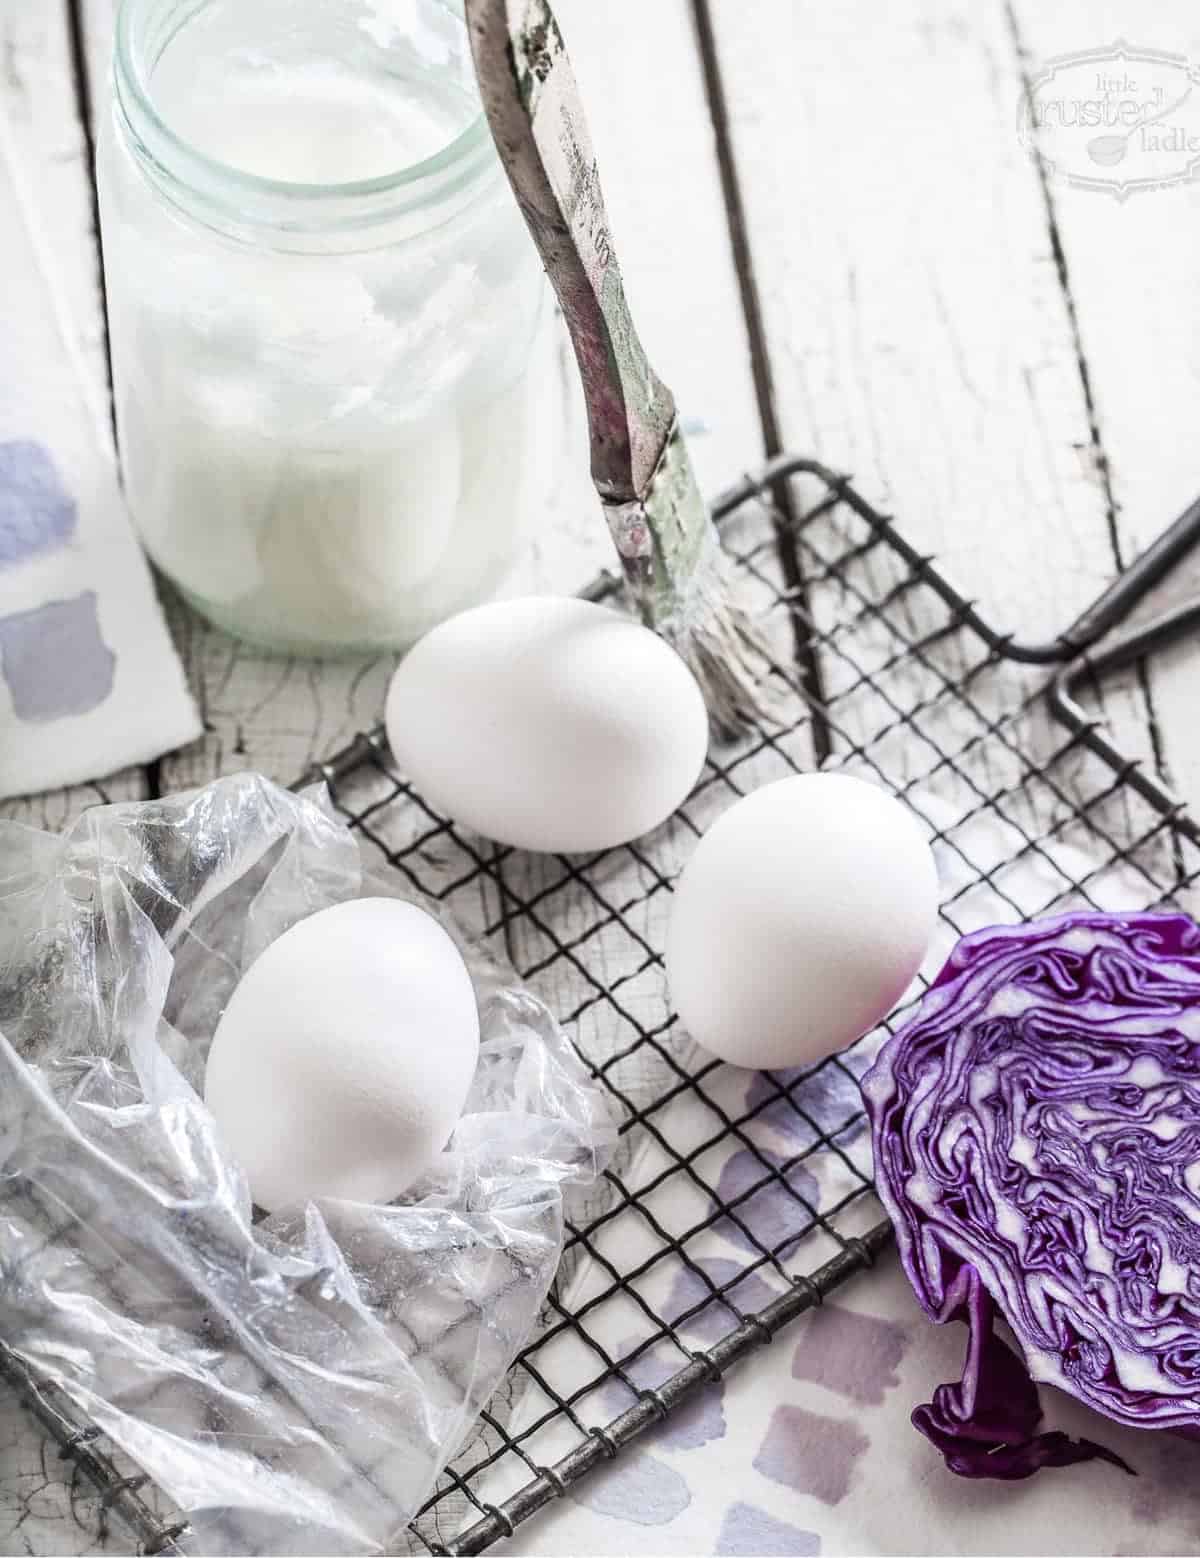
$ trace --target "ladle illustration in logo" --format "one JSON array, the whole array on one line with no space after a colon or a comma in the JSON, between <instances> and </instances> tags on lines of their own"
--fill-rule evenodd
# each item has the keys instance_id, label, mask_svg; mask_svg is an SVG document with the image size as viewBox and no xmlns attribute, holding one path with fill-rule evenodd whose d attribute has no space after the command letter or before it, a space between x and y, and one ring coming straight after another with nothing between
<instances>
[{"instance_id":1,"label":"ladle illustration in logo","mask_svg":"<svg viewBox=\"0 0 1200 1558\"><path fill-rule=\"evenodd\" d=\"M1112 45L1053 58L1031 80L1018 108L1018 131L1023 142L1051 175L1079 188L1102 191L1123 199L1136 192L1163 189L1200 178L1200 71L1186 56L1137 47L1120 40Z\"/></svg>"},{"instance_id":2,"label":"ladle illustration in logo","mask_svg":"<svg viewBox=\"0 0 1200 1558\"><path fill-rule=\"evenodd\" d=\"M1165 120L1190 97L1192 90L1190 85L1178 98L1156 113L1147 115L1130 128L1118 133L1106 134L1094 137L1087 142L1087 152L1092 161L1103 167L1112 167L1124 160L1128 151L1130 139L1140 128Z\"/></svg>"}]
</instances>

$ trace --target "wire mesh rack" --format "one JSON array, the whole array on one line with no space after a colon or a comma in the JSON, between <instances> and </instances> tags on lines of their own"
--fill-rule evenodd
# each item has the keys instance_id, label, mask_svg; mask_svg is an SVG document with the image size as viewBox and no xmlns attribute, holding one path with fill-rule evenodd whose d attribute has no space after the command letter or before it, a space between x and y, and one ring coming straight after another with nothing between
<instances>
[{"instance_id":1,"label":"wire mesh rack","mask_svg":"<svg viewBox=\"0 0 1200 1558\"><path fill-rule=\"evenodd\" d=\"M698 836L739 796L772 779L834 763L888 785L924 823L938 858L943 897L938 942L897 1023L958 936L981 925L1069 908L1190 907L1200 870L1200 830L1149 769L1116 750L1094 712L1102 681L1200 618L1194 603L1125 634L1102 653L1086 654L1198 538L1200 505L1065 634L1043 645L1019 644L990 622L844 480L813 461L782 456L715 505L743 598L767 632L783 711L778 722L714 752L689 802L654 836L592 858L532 856L487 843L438 816L393 768L381 731L366 734L317 769L347 822L411 884L447 906L469 933L499 939L522 978L554 1007L620 1119L621 1149L598 1187L570 1205L563 1262L536 1333L407 1534L413 1552L479 1553L614 1456L884 1252L891 1236L872 1189L869 1140L857 1085L885 1030L818 1064L789 1073L749 1074L708 1059L676 1027L659 957L672 882ZM98 1444L95 1433L58 1408L39 1414L48 1430L131 1523L144 1551L187 1550L175 1516ZM587 593L600 600L618 589L604 577ZM38 1384L24 1375L18 1385L37 1406Z\"/></svg>"}]
</instances>

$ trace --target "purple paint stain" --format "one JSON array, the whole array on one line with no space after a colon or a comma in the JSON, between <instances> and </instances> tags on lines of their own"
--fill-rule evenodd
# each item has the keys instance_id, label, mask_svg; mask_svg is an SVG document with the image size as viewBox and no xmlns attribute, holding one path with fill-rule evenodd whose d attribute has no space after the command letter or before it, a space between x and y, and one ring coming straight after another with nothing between
<instances>
[{"instance_id":1,"label":"purple paint stain","mask_svg":"<svg viewBox=\"0 0 1200 1558\"><path fill-rule=\"evenodd\" d=\"M656 1442L678 1451L697 1449L726 1437L726 1422L723 1410L724 1382L715 1382L698 1387L693 1395L673 1410L658 1428L655 1437Z\"/></svg>"},{"instance_id":2,"label":"purple paint stain","mask_svg":"<svg viewBox=\"0 0 1200 1558\"><path fill-rule=\"evenodd\" d=\"M0 618L0 666L9 688L17 718L32 723L86 713L102 704L112 691L116 657L102 639L97 616L97 596L89 590L70 600L51 602L37 608Z\"/></svg>"},{"instance_id":3,"label":"purple paint stain","mask_svg":"<svg viewBox=\"0 0 1200 1558\"><path fill-rule=\"evenodd\" d=\"M75 531L77 523L77 506L64 486L48 450L41 444L30 440L0 441L0 567L10 566L64 546Z\"/></svg>"},{"instance_id":4,"label":"purple paint stain","mask_svg":"<svg viewBox=\"0 0 1200 1558\"><path fill-rule=\"evenodd\" d=\"M816 1139L816 1134L804 1115L823 1133L836 1131L839 1145L847 1145L859 1137L867 1127L852 1053L841 1056L841 1064L831 1061L808 1074L800 1069L756 1073L745 1094L746 1112L757 1111L754 1119L798 1147L804 1146Z\"/></svg>"},{"instance_id":5,"label":"purple paint stain","mask_svg":"<svg viewBox=\"0 0 1200 1558\"><path fill-rule=\"evenodd\" d=\"M1139 1474L1127 1493L1131 1515L1139 1524L1156 1525L1174 1515L1184 1514L1180 1496L1192 1485L1199 1447L1194 1441L1169 1432L1139 1433L1134 1465ZM1187 1510L1189 1525L1200 1536L1200 1511Z\"/></svg>"},{"instance_id":6,"label":"purple paint stain","mask_svg":"<svg viewBox=\"0 0 1200 1558\"><path fill-rule=\"evenodd\" d=\"M902 1326L893 1322L861 1314L827 1303L812 1314L793 1356L792 1377L817 1383L863 1405L882 1403L886 1391L900 1384L896 1370L908 1346L908 1334Z\"/></svg>"},{"instance_id":7,"label":"purple paint stain","mask_svg":"<svg viewBox=\"0 0 1200 1558\"><path fill-rule=\"evenodd\" d=\"M744 1148L728 1158L718 1180L716 1200L727 1206L736 1199L738 1204L713 1225L726 1239L756 1254L768 1251L785 1256L812 1227L820 1196L816 1180L803 1164L795 1164L780 1178L771 1177L772 1168L779 1169L786 1160L764 1149L754 1152Z\"/></svg>"},{"instance_id":8,"label":"purple paint stain","mask_svg":"<svg viewBox=\"0 0 1200 1558\"><path fill-rule=\"evenodd\" d=\"M670 1466L643 1452L623 1454L609 1466L599 1468L569 1490L572 1499L597 1513L644 1526L661 1526L669 1523L691 1505L691 1494L685 1479Z\"/></svg>"},{"instance_id":9,"label":"purple paint stain","mask_svg":"<svg viewBox=\"0 0 1200 1558\"><path fill-rule=\"evenodd\" d=\"M723 1410L724 1380L700 1387L649 1432L656 1443L677 1450L691 1450L724 1437L726 1426ZM672 1346L651 1349L623 1367L636 1390L656 1389L680 1369L687 1362ZM609 1420L632 1406L636 1397L621 1380L611 1379L596 1395L597 1404ZM627 1351L637 1344L630 1342Z\"/></svg>"},{"instance_id":10,"label":"purple paint stain","mask_svg":"<svg viewBox=\"0 0 1200 1558\"><path fill-rule=\"evenodd\" d=\"M786 1138L803 1132L809 1140L812 1136L811 1129L805 1126L789 1096L780 1096L780 1090L788 1090L803 1074L800 1069L787 1069L778 1071L754 1073L745 1095L744 1103L746 1112L755 1112L755 1119Z\"/></svg>"},{"instance_id":11,"label":"purple paint stain","mask_svg":"<svg viewBox=\"0 0 1200 1558\"><path fill-rule=\"evenodd\" d=\"M669 1323L676 1324L691 1338L711 1343L728 1334L739 1322L730 1305L744 1315L752 1315L781 1294L782 1289L774 1289L756 1273L742 1274L743 1268L736 1260L718 1259L694 1259L690 1265L680 1264L662 1311L663 1316ZM713 1288L721 1292L722 1298L713 1297ZM681 1319L695 1308L698 1312Z\"/></svg>"},{"instance_id":12,"label":"purple paint stain","mask_svg":"<svg viewBox=\"0 0 1200 1558\"><path fill-rule=\"evenodd\" d=\"M810 1495L829 1505L837 1505L847 1494L855 1465L869 1446L869 1440L855 1423L828 1417L785 1404L775 1409L766 1435L752 1465L765 1476L800 1493Z\"/></svg>"},{"instance_id":13,"label":"purple paint stain","mask_svg":"<svg viewBox=\"0 0 1200 1558\"><path fill-rule=\"evenodd\" d=\"M753 1504L738 1502L729 1507L725 1515L715 1549L716 1558L814 1558L822 1552L819 1534L781 1522Z\"/></svg>"}]
</instances>

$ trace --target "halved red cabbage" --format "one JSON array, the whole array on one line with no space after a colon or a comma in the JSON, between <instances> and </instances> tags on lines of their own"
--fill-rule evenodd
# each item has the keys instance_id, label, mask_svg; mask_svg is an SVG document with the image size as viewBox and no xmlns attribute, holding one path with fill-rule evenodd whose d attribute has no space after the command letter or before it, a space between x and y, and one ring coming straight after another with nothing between
<instances>
[{"instance_id":1,"label":"halved red cabbage","mask_svg":"<svg viewBox=\"0 0 1200 1558\"><path fill-rule=\"evenodd\" d=\"M1126 1464L1099 1444L1036 1431L1042 1413L1033 1381L1051 1382L1104 1415L1131 1426L1194 1432L1200 1427L1200 929L1183 915L1077 914L965 936L908 1025L887 1041L862 1085L872 1123L877 1185L895 1227L903 1263L920 1303L936 1322L963 1319L970 1331L962 1381L940 1387L912 1418L961 1476L1021 1478L1043 1467L1098 1457ZM1024 1355L1019 1360L992 1329L997 1309L1009 1325Z\"/></svg>"}]
</instances>

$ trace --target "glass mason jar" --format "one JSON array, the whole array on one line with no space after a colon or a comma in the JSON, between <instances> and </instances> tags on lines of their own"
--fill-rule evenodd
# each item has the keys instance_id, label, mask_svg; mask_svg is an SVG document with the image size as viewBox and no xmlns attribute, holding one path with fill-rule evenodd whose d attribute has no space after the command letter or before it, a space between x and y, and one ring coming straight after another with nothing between
<instances>
[{"instance_id":1,"label":"glass mason jar","mask_svg":"<svg viewBox=\"0 0 1200 1558\"><path fill-rule=\"evenodd\" d=\"M461 0L124 0L117 22L111 108L101 132L99 179L116 408L127 500L148 553L199 611L223 628L274 650L307 653L404 646L441 618L491 593L511 563L537 496L551 374L539 369L545 289L540 267L498 160L477 97Z\"/></svg>"}]
</instances>

